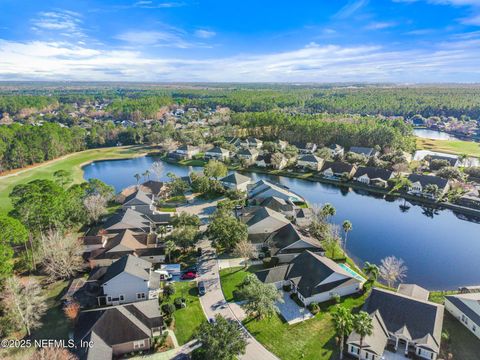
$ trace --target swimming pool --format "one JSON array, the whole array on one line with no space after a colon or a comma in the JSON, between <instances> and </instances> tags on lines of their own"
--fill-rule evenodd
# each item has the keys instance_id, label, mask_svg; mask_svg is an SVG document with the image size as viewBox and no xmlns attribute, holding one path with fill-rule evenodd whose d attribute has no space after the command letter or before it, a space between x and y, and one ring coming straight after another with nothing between
<instances>
[{"instance_id":1,"label":"swimming pool","mask_svg":"<svg viewBox=\"0 0 480 360\"><path fill-rule=\"evenodd\" d=\"M338 265L341 267L357 279L361 281L366 281L366 279L361 276L356 272L349 267L349 266L344 263L342 263Z\"/></svg>"}]
</instances>

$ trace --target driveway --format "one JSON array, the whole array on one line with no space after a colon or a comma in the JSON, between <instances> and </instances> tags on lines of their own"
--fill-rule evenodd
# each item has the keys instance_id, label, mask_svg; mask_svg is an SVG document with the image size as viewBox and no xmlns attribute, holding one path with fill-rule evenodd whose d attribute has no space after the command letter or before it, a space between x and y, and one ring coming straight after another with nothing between
<instances>
[{"instance_id":1,"label":"driveway","mask_svg":"<svg viewBox=\"0 0 480 360\"><path fill-rule=\"evenodd\" d=\"M192 202L192 203L178 207L177 208L177 212L185 212L199 216L199 217L202 222L202 224L206 224L208 220L209 216L215 212L217 205L218 201L223 199L211 200L206 200L195 197Z\"/></svg>"},{"instance_id":2,"label":"driveway","mask_svg":"<svg viewBox=\"0 0 480 360\"><path fill-rule=\"evenodd\" d=\"M239 359L246 360L279 360L276 356L271 353L265 348L252 336L248 332L243 326L226 301L222 292L220 283L219 270L215 251L211 246L211 241L204 239L198 244L204 251L199 264L199 281L204 281L206 288L206 294L200 297L200 302L205 314L209 320L219 314L228 319L238 321L244 330L247 340L246 353ZM240 309L235 309L238 315Z\"/></svg>"}]
</instances>

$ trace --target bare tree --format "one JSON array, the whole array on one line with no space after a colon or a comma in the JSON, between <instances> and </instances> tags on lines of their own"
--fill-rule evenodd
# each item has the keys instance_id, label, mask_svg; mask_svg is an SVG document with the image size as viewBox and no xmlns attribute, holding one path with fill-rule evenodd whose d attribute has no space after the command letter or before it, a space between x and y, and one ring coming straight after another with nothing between
<instances>
[{"instance_id":1,"label":"bare tree","mask_svg":"<svg viewBox=\"0 0 480 360\"><path fill-rule=\"evenodd\" d=\"M97 223L101 216L107 212L107 200L105 196L98 194L97 194L86 197L84 200L84 206L87 212L87 214L91 222Z\"/></svg>"},{"instance_id":2,"label":"bare tree","mask_svg":"<svg viewBox=\"0 0 480 360\"><path fill-rule=\"evenodd\" d=\"M41 348L34 352L28 360L77 360L78 358L67 350L68 349L57 347L49 347L45 348Z\"/></svg>"},{"instance_id":3,"label":"bare tree","mask_svg":"<svg viewBox=\"0 0 480 360\"><path fill-rule=\"evenodd\" d=\"M57 230L41 235L43 247L43 258L41 262L43 269L52 282L59 279L67 279L73 276L82 269L83 263L80 253L80 245L78 240L73 234L64 234Z\"/></svg>"},{"instance_id":4,"label":"bare tree","mask_svg":"<svg viewBox=\"0 0 480 360\"><path fill-rule=\"evenodd\" d=\"M39 285L34 279L30 278L21 279L15 276L9 278L5 281L5 285L2 296L2 302L5 309L12 317L18 327L24 326L29 337L32 330L41 326L41 319L47 308L45 301L42 295L41 287Z\"/></svg>"},{"instance_id":5,"label":"bare tree","mask_svg":"<svg viewBox=\"0 0 480 360\"><path fill-rule=\"evenodd\" d=\"M151 165L150 170L154 175L156 178L159 182L164 171L164 166L162 162L160 161L156 161Z\"/></svg>"},{"instance_id":6,"label":"bare tree","mask_svg":"<svg viewBox=\"0 0 480 360\"><path fill-rule=\"evenodd\" d=\"M283 160L284 162L284 157L282 153L276 152L272 154L271 158L271 162L274 167L275 168L277 169L281 167Z\"/></svg>"},{"instance_id":7,"label":"bare tree","mask_svg":"<svg viewBox=\"0 0 480 360\"><path fill-rule=\"evenodd\" d=\"M381 260L381 264L379 267L379 276L387 282L388 287L392 287L396 282L400 282L404 280L408 269L403 260L395 257L396 256L389 256Z\"/></svg>"},{"instance_id":8,"label":"bare tree","mask_svg":"<svg viewBox=\"0 0 480 360\"><path fill-rule=\"evenodd\" d=\"M175 149L176 145L175 140L174 142L171 138L167 138L162 144L162 148L166 150L166 151L170 151L174 149Z\"/></svg>"},{"instance_id":9,"label":"bare tree","mask_svg":"<svg viewBox=\"0 0 480 360\"><path fill-rule=\"evenodd\" d=\"M254 258L256 255L256 249L255 247L250 241L246 240L242 240L236 244L233 253L235 256L248 259L244 262L246 268L248 264L248 260Z\"/></svg>"}]
</instances>

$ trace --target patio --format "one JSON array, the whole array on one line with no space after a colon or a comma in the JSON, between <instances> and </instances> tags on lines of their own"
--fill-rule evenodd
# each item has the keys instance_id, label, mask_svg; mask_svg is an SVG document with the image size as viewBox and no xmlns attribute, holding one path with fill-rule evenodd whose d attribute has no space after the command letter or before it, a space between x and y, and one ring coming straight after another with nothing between
<instances>
[{"instance_id":1,"label":"patio","mask_svg":"<svg viewBox=\"0 0 480 360\"><path fill-rule=\"evenodd\" d=\"M296 302L290 298L290 294L282 291L280 291L284 302L277 302L277 307L279 308L281 315L289 325L301 322L309 319L313 317L313 316L308 309L298 306Z\"/></svg>"}]
</instances>

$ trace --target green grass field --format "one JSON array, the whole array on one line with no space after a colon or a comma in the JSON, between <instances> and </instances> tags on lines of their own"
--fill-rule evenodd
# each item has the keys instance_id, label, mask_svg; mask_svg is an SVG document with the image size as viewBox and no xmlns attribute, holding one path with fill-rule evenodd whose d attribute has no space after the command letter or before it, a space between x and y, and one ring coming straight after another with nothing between
<instances>
[{"instance_id":1,"label":"green grass field","mask_svg":"<svg viewBox=\"0 0 480 360\"><path fill-rule=\"evenodd\" d=\"M422 150L428 150L441 152L454 154L458 155L465 154L476 157L480 157L480 144L475 142L468 141L454 140L435 140L431 139L417 138L417 149Z\"/></svg>"},{"instance_id":2,"label":"green grass field","mask_svg":"<svg viewBox=\"0 0 480 360\"><path fill-rule=\"evenodd\" d=\"M143 155L151 149L143 146L130 146L128 147L114 147L88 150L81 152L68 155L58 160L54 160L50 162L26 169L21 169L5 177L0 177L0 212L8 212L11 208L11 204L8 196L15 185L28 182L37 179L45 179L52 178L54 172L61 170L65 170L71 172L72 176L74 182L78 183L83 181L83 172L81 168L83 165L96 160L130 158Z\"/></svg>"},{"instance_id":3,"label":"green grass field","mask_svg":"<svg viewBox=\"0 0 480 360\"><path fill-rule=\"evenodd\" d=\"M246 275L253 273L263 268L262 264L257 266L251 266L246 269L243 267L233 267L220 270L220 277L222 290L226 300L228 302L241 300L239 299L235 299L234 295L234 291L238 289L239 286L243 281Z\"/></svg>"},{"instance_id":4,"label":"green grass field","mask_svg":"<svg viewBox=\"0 0 480 360\"><path fill-rule=\"evenodd\" d=\"M174 332L180 345L184 344L191 340L195 331L202 322L206 320L198 297L198 289L195 281L189 282L174 282L175 293L171 298L171 303L177 297L183 297L186 299L187 307L182 309L178 309L174 312L175 324Z\"/></svg>"}]
</instances>

